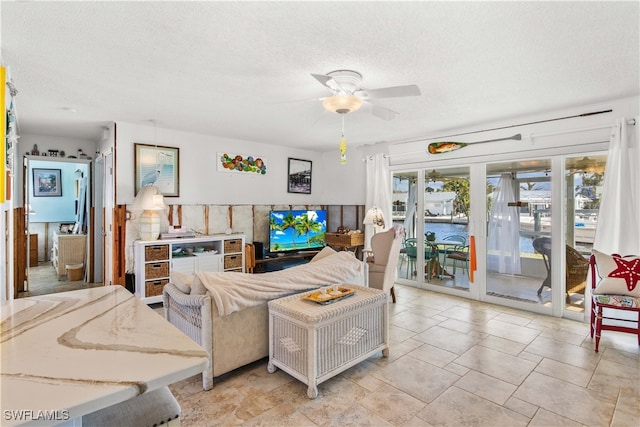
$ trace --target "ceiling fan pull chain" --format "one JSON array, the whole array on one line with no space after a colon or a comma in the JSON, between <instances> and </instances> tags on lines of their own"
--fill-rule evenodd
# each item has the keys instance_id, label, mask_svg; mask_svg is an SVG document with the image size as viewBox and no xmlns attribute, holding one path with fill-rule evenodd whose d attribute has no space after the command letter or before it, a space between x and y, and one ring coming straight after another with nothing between
<instances>
[{"instance_id":1,"label":"ceiling fan pull chain","mask_svg":"<svg viewBox=\"0 0 640 427\"><path fill-rule=\"evenodd\" d=\"M344 115L342 115L342 134L340 140L341 165L342 164L346 164L346 139L344 135Z\"/></svg>"}]
</instances>

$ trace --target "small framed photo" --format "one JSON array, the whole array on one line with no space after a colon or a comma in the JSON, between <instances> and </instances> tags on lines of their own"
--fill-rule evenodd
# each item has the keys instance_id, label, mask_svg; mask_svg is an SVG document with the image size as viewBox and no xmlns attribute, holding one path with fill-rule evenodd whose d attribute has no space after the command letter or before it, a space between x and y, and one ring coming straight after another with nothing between
<instances>
[{"instance_id":1,"label":"small framed photo","mask_svg":"<svg viewBox=\"0 0 640 427\"><path fill-rule=\"evenodd\" d=\"M62 195L61 169L47 169L33 168L33 197L61 197Z\"/></svg>"},{"instance_id":2,"label":"small framed photo","mask_svg":"<svg viewBox=\"0 0 640 427\"><path fill-rule=\"evenodd\" d=\"M296 193L311 194L312 174L312 161L293 158L288 158L288 193Z\"/></svg>"},{"instance_id":3,"label":"small framed photo","mask_svg":"<svg viewBox=\"0 0 640 427\"><path fill-rule=\"evenodd\" d=\"M60 233L66 233L64 234L71 233L75 224L73 223L69 224L65 223L61 224L60 225Z\"/></svg>"},{"instance_id":4,"label":"small framed photo","mask_svg":"<svg viewBox=\"0 0 640 427\"><path fill-rule=\"evenodd\" d=\"M179 148L134 143L135 191L136 196L142 187L152 185L157 186L164 197L179 197Z\"/></svg>"}]
</instances>

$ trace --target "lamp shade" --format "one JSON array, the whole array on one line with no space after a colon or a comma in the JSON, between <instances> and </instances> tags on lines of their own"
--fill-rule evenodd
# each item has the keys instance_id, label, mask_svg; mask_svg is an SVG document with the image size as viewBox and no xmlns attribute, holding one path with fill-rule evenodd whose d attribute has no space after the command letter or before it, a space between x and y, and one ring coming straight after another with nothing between
<instances>
[{"instance_id":1,"label":"lamp shade","mask_svg":"<svg viewBox=\"0 0 640 427\"><path fill-rule=\"evenodd\" d=\"M326 110L340 114L344 114L356 111L361 107L363 103L362 99L356 96L352 95L336 95L325 98L323 101L323 106Z\"/></svg>"},{"instance_id":2,"label":"lamp shade","mask_svg":"<svg viewBox=\"0 0 640 427\"><path fill-rule=\"evenodd\" d=\"M368 210L363 221L363 224L372 224L380 227L384 227L385 223L384 216L382 210L375 206Z\"/></svg>"}]
</instances>

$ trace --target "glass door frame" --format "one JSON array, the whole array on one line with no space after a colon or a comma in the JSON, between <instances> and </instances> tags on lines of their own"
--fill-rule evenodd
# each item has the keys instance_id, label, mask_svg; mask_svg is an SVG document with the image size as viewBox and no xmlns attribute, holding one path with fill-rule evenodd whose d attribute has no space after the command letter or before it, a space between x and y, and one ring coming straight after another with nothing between
<instances>
[{"instance_id":1,"label":"glass door frame","mask_svg":"<svg viewBox=\"0 0 640 427\"><path fill-rule=\"evenodd\" d=\"M545 155L541 157L539 149L534 152L528 151L432 161L418 164L394 165L390 168L392 176L397 172L417 172L417 194L425 194L425 175L432 169L444 169L464 163L469 168L470 196L469 236L475 236L476 268L474 275L474 281L470 283L469 291L463 291L430 284L425 280L424 275L417 275L415 280L398 279L398 283L438 292L515 308L556 317L564 317L582 322L588 321L590 307L588 294L590 289L585 289L585 306L583 312L570 311L565 308L565 286L560 286L563 282L566 271L565 263L566 225L564 219L567 214L565 204L567 193L565 178L565 164L567 158L584 155L607 154L605 145L595 144L588 147L574 146L562 146L544 151ZM552 241L552 264L560 267L551 269L551 286L552 305L548 306L517 301L486 295L487 285L486 257L487 253L487 203L485 191L488 164L510 161L523 161L542 158L551 159L551 204L553 211L551 219ZM419 221L424 221L424 197L416 197L417 213L423 212ZM421 272L424 268L424 260L419 257L416 261L416 269ZM418 253L423 253L424 244L418 239ZM482 187L482 191L473 190Z\"/></svg>"}]
</instances>

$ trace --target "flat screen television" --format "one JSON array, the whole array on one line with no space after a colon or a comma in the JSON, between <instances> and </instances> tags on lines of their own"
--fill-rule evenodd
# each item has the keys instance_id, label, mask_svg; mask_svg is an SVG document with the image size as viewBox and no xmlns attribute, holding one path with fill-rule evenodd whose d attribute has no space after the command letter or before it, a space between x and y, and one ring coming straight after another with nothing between
<instances>
[{"instance_id":1,"label":"flat screen television","mask_svg":"<svg viewBox=\"0 0 640 427\"><path fill-rule=\"evenodd\" d=\"M269 216L269 252L275 253L280 252L287 252L321 248L325 246L325 236L327 224L325 210L272 210Z\"/></svg>"}]
</instances>

